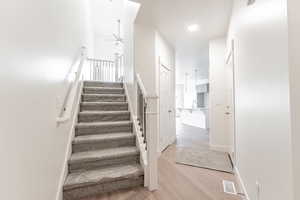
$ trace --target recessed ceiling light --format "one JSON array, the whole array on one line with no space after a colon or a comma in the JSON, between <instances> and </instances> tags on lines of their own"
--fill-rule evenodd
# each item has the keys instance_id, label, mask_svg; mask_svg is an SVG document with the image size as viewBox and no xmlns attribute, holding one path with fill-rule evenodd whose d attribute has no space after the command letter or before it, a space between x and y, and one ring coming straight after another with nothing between
<instances>
[{"instance_id":1,"label":"recessed ceiling light","mask_svg":"<svg viewBox=\"0 0 300 200\"><path fill-rule=\"evenodd\" d=\"M199 25L197 24L191 24L193 25L189 25L187 28L188 31L191 32L195 32L199 30Z\"/></svg>"}]
</instances>

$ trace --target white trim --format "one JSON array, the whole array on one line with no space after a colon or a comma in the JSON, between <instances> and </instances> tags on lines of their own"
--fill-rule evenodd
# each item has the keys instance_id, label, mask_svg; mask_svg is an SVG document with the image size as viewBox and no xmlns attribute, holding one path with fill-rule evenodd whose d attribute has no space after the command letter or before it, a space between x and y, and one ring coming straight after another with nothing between
<instances>
[{"instance_id":1,"label":"white trim","mask_svg":"<svg viewBox=\"0 0 300 200\"><path fill-rule=\"evenodd\" d=\"M237 195L236 187L235 186L234 182L226 180L223 180L222 183L223 187L223 191L226 193L233 195ZM232 187L233 191L229 191L227 190L226 185L228 185L229 183Z\"/></svg>"},{"instance_id":2,"label":"white trim","mask_svg":"<svg viewBox=\"0 0 300 200\"><path fill-rule=\"evenodd\" d=\"M162 60L160 56L159 57L159 65L163 67L169 71L172 71L172 68L167 66L163 61L162 63Z\"/></svg>"},{"instance_id":3,"label":"white trim","mask_svg":"<svg viewBox=\"0 0 300 200\"><path fill-rule=\"evenodd\" d=\"M176 136L175 137L168 145L166 145L168 146L163 149L160 148L160 146L158 146L159 148L157 152L158 152L158 157L160 157L164 151L168 149L171 145L175 143L177 139Z\"/></svg>"},{"instance_id":4,"label":"white trim","mask_svg":"<svg viewBox=\"0 0 300 200\"><path fill-rule=\"evenodd\" d=\"M127 97L128 105L128 109L131 115L131 118L134 126L133 130L134 129L133 133L136 134L138 142L138 147L141 152L142 166L144 169L147 165L147 158L146 153L144 149L145 149L145 145L141 139L142 139L141 136L142 134L140 130L138 129L137 124L137 117L134 115L132 103L129 95L128 89L126 84L124 82L124 86L125 94Z\"/></svg>"},{"instance_id":5,"label":"white trim","mask_svg":"<svg viewBox=\"0 0 300 200\"><path fill-rule=\"evenodd\" d=\"M146 131L148 137L146 137L147 142L147 148L146 152L147 158L147 166L145 170L145 184L151 192L158 189L158 179L157 158L157 143L158 141L157 136L158 130L159 132L157 125L157 115L156 117L157 107L158 95L151 95L147 94L147 92L139 75L140 74L136 74L136 81L146 101L147 107L146 114L147 112L145 121L147 122ZM140 130L136 130L138 131L136 132L140 134Z\"/></svg>"},{"instance_id":6,"label":"white trim","mask_svg":"<svg viewBox=\"0 0 300 200\"><path fill-rule=\"evenodd\" d=\"M241 191L245 196L243 197L247 199L244 200L250 200L249 196L247 192L246 188L241 176L239 171L237 167L234 167L234 171L236 176L239 187L242 191Z\"/></svg>"},{"instance_id":7,"label":"white trim","mask_svg":"<svg viewBox=\"0 0 300 200\"><path fill-rule=\"evenodd\" d=\"M139 74L136 74L136 76L137 84L139 85L143 95L144 95L144 98L149 99L157 99L159 98L158 95L154 94L148 94L143 83Z\"/></svg>"},{"instance_id":8,"label":"white trim","mask_svg":"<svg viewBox=\"0 0 300 200\"><path fill-rule=\"evenodd\" d=\"M226 65L227 63L228 65L229 61L233 55L234 51L234 40L231 40L230 42L230 46L226 54L225 61Z\"/></svg>"},{"instance_id":9,"label":"white trim","mask_svg":"<svg viewBox=\"0 0 300 200\"><path fill-rule=\"evenodd\" d=\"M230 48L230 50L227 54L225 60L226 64L228 64L232 56L232 51Z\"/></svg>"},{"instance_id":10,"label":"white trim","mask_svg":"<svg viewBox=\"0 0 300 200\"><path fill-rule=\"evenodd\" d=\"M235 41L233 38L230 42L230 45L228 50L227 51L225 61L227 66L231 60L232 61L232 65L233 89L232 87L233 91L232 97L233 99L233 109L232 113L233 117L233 138L234 136L233 146L231 152L234 156L233 155L234 159L232 161L234 165L236 165L237 151L236 153L237 148L236 135L236 89L235 67L236 69L235 62Z\"/></svg>"},{"instance_id":11,"label":"white trim","mask_svg":"<svg viewBox=\"0 0 300 200\"><path fill-rule=\"evenodd\" d=\"M159 115L159 113L157 112L146 112L147 115Z\"/></svg>"},{"instance_id":12,"label":"white trim","mask_svg":"<svg viewBox=\"0 0 300 200\"><path fill-rule=\"evenodd\" d=\"M133 132L136 136L136 138L137 146L140 151L140 162L144 170L144 186L146 187L148 186L149 176L148 178L148 173L146 173L147 167L148 169L147 157L146 146L143 142L142 134L138 127L137 117L134 115L132 103L130 98L127 86L127 84L123 83L126 97L128 105L128 109L131 115L131 117L133 124Z\"/></svg>"},{"instance_id":13,"label":"white trim","mask_svg":"<svg viewBox=\"0 0 300 200\"><path fill-rule=\"evenodd\" d=\"M62 124L60 123L65 123L69 121L72 117L73 106L73 100L76 97L72 96L72 92L74 92L74 86L76 90L77 89L76 87L81 77L84 65L84 63L86 59L86 47L82 46L80 50L80 54L78 59L79 65L76 71L75 72L73 70L74 66L72 66L66 77L64 82L68 83L69 82L68 80L73 73L74 73L75 77L75 79L71 82L69 84L63 102L63 104L59 113L59 115L56 120L58 125Z\"/></svg>"},{"instance_id":14,"label":"white trim","mask_svg":"<svg viewBox=\"0 0 300 200\"><path fill-rule=\"evenodd\" d=\"M164 68L169 71L172 71L171 68L161 63L160 62L160 66Z\"/></svg>"},{"instance_id":15,"label":"white trim","mask_svg":"<svg viewBox=\"0 0 300 200\"><path fill-rule=\"evenodd\" d=\"M68 174L68 161L71 155L72 151L72 143L73 139L75 136L75 128L77 121L77 116L79 111L81 98L81 93L83 89L83 83L81 80L79 87L78 92L77 90L77 95L75 96L76 108L73 114L72 119L69 135L67 143L67 147L66 149L65 156L60 177L57 191L55 200L63 200L63 186L66 178Z\"/></svg>"}]
</instances>

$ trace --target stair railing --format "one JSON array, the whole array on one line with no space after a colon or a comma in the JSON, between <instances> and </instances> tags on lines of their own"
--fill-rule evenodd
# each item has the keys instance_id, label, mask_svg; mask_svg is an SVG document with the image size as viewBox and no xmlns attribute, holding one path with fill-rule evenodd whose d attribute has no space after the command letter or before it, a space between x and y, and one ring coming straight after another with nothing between
<instances>
[{"instance_id":1,"label":"stair railing","mask_svg":"<svg viewBox=\"0 0 300 200\"><path fill-rule=\"evenodd\" d=\"M69 71L66 77L64 82L67 84L67 88L64 99L63 100L62 106L59 112L59 114L56 120L58 124L68 122L71 118L73 113L72 112L74 108L75 104L75 100L77 96L77 95L79 95L80 82L80 78L81 80L85 61L86 61L86 47L81 47L79 55L76 59L75 62Z\"/></svg>"},{"instance_id":2,"label":"stair railing","mask_svg":"<svg viewBox=\"0 0 300 200\"><path fill-rule=\"evenodd\" d=\"M97 81L112 82L116 82L115 76L116 70L115 66L115 62L110 60L106 60L89 58L87 59L90 73L90 80Z\"/></svg>"},{"instance_id":3,"label":"stair railing","mask_svg":"<svg viewBox=\"0 0 300 200\"><path fill-rule=\"evenodd\" d=\"M117 53L115 55L116 74L115 74L117 82L123 82L124 74L124 55L121 55Z\"/></svg>"},{"instance_id":4,"label":"stair railing","mask_svg":"<svg viewBox=\"0 0 300 200\"><path fill-rule=\"evenodd\" d=\"M142 133L143 140L147 157L147 162L145 168L145 184L149 189L151 191L158 189L158 182L157 159L157 148L158 150L157 141L157 126L158 128L157 119L158 111L157 113L158 99L158 95L149 95L146 90L139 74L136 74L137 99L137 118L141 133Z\"/></svg>"},{"instance_id":5,"label":"stair railing","mask_svg":"<svg viewBox=\"0 0 300 200\"><path fill-rule=\"evenodd\" d=\"M123 78L123 56L116 53L115 55L115 59L113 60L96 59L92 58L88 58L87 60L89 68L89 76L90 76L89 80L97 81L110 82L122 82Z\"/></svg>"}]
</instances>

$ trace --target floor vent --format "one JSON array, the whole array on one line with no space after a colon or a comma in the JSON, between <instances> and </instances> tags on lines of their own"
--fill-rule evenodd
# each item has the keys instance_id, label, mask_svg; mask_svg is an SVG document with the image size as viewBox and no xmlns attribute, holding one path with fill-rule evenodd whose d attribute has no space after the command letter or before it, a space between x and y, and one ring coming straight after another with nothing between
<instances>
[{"instance_id":1,"label":"floor vent","mask_svg":"<svg viewBox=\"0 0 300 200\"><path fill-rule=\"evenodd\" d=\"M237 195L237 190L236 192L235 184L233 182L229 181L223 180L223 186L224 192L229 194L236 195Z\"/></svg>"}]
</instances>

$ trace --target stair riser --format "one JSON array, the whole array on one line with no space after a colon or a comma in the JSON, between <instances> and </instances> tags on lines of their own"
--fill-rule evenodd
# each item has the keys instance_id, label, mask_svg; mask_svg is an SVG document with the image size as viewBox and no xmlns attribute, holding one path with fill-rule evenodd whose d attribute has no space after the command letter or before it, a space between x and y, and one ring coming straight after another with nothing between
<instances>
[{"instance_id":1,"label":"stair riser","mask_svg":"<svg viewBox=\"0 0 300 200\"><path fill-rule=\"evenodd\" d=\"M83 105L82 103L81 107L81 111L127 111L128 109L128 104L120 105Z\"/></svg>"},{"instance_id":2,"label":"stair riser","mask_svg":"<svg viewBox=\"0 0 300 200\"><path fill-rule=\"evenodd\" d=\"M144 185L144 171L140 165L140 155L139 151L136 147L136 136L132 134L133 126L128 109L125 92L122 83L108 83L92 81L85 81L83 91L81 95L80 111L121 111L119 112L80 112L78 115L78 122L75 128L75 136L88 136L86 137L76 137L73 142L72 147L72 155L69 161L68 168L69 173L65 181L63 188L63 200L78 200L91 197L93 198L100 194L117 191L123 189L129 189Z\"/></svg>"},{"instance_id":3,"label":"stair riser","mask_svg":"<svg viewBox=\"0 0 300 200\"><path fill-rule=\"evenodd\" d=\"M130 120L130 114L128 113L119 113L117 114L79 114L79 119L78 117L79 122L92 122L109 121L126 121Z\"/></svg>"},{"instance_id":4,"label":"stair riser","mask_svg":"<svg viewBox=\"0 0 300 200\"><path fill-rule=\"evenodd\" d=\"M123 88L123 84L121 83L111 83L95 82L84 82L84 87L108 87L119 88Z\"/></svg>"},{"instance_id":5,"label":"stair riser","mask_svg":"<svg viewBox=\"0 0 300 200\"><path fill-rule=\"evenodd\" d=\"M99 142L96 142L80 144L73 144L72 147L73 153L88 151L99 150L111 148L124 147L128 147L137 145L136 144L135 137L130 138L115 140Z\"/></svg>"},{"instance_id":6,"label":"stair riser","mask_svg":"<svg viewBox=\"0 0 300 200\"><path fill-rule=\"evenodd\" d=\"M143 186L144 184L144 178L143 176L139 176L134 179L126 179L120 180L110 183L106 183L88 186L69 190L65 190L63 194L63 199L66 200L76 200L88 197L92 197L101 194L109 192L111 192L123 189L128 189L136 187Z\"/></svg>"},{"instance_id":7,"label":"stair riser","mask_svg":"<svg viewBox=\"0 0 300 200\"><path fill-rule=\"evenodd\" d=\"M94 95L96 96L90 95L83 95L82 97L82 101L85 102L100 102L98 101L107 102L124 102L126 101L126 97L124 96L100 96Z\"/></svg>"},{"instance_id":8,"label":"stair riser","mask_svg":"<svg viewBox=\"0 0 300 200\"><path fill-rule=\"evenodd\" d=\"M76 127L75 134L76 132L76 136L85 135L101 134L105 133L109 133L126 132L132 132L132 124L123 124L121 125L108 125L94 126L80 127Z\"/></svg>"},{"instance_id":9,"label":"stair riser","mask_svg":"<svg viewBox=\"0 0 300 200\"><path fill-rule=\"evenodd\" d=\"M139 155L133 155L129 156L124 156L117 158L108 159L96 161L82 162L78 163L74 164L76 163L69 164L69 172L73 173L74 172L85 171L87 170L100 169L104 167L110 166L127 164L132 165L139 163Z\"/></svg>"},{"instance_id":10,"label":"stair riser","mask_svg":"<svg viewBox=\"0 0 300 200\"><path fill-rule=\"evenodd\" d=\"M94 88L96 89L92 88L84 88L84 94L124 94L124 89L100 89Z\"/></svg>"}]
</instances>

